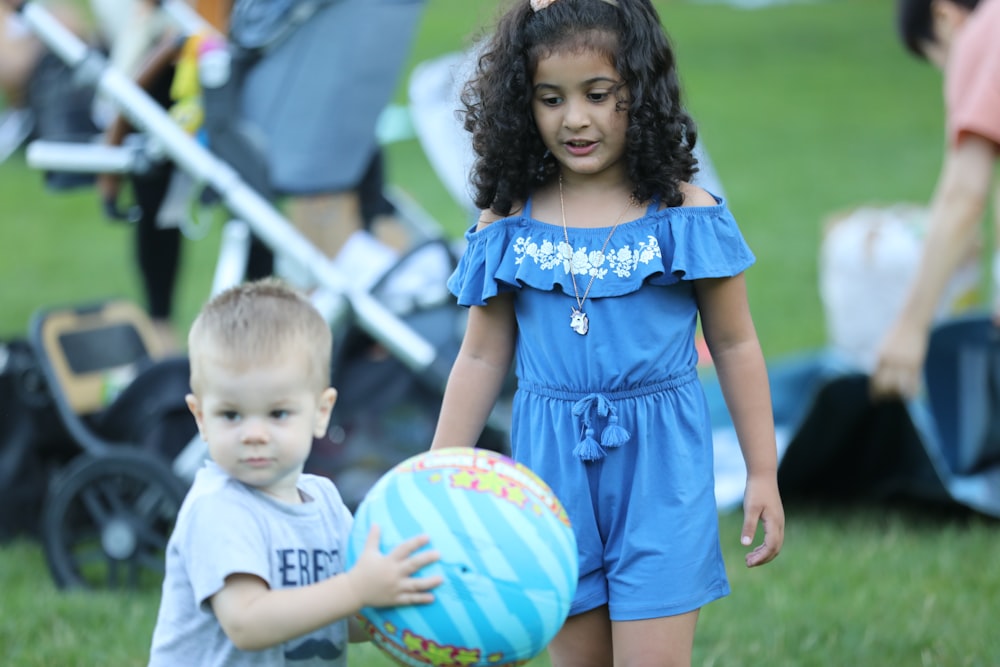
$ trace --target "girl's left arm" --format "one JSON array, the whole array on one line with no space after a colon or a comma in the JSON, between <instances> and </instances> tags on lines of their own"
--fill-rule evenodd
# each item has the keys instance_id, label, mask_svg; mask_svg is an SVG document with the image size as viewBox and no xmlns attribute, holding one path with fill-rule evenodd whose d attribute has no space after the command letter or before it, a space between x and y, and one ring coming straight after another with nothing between
<instances>
[{"instance_id":1,"label":"girl's left arm","mask_svg":"<svg viewBox=\"0 0 1000 667\"><path fill-rule=\"evenodd\" d=\"M785 518L777 483L777 452L770 391L765 362L749 309L744 276L740 274L734 277L697 280L695 285L704 336L716 368L722 391L735 428L747 469L747 483L744 498L744 520L741 541L745 546L751 545L759 522L764 524L764 541L746 556L746 566L752 567L769 562L777 556L783 544Z\"/></svg>"}]
</instances>

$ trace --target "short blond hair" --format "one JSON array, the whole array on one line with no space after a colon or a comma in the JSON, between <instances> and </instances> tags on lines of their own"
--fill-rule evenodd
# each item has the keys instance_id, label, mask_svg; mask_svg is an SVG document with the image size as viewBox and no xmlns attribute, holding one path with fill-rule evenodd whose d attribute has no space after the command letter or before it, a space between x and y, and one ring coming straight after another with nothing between
<instances>
[{"instance_id":1,"label":"short blond hair","mask_svg":"<svg viewBox=\"0 0 1000 667\"><path fill-rule=\"evenodd\" d=\"M319 391L329 386L332 349L332 335L329 325L305 296L278 279L266 278L232 287L215 296L204 306L192 325L188 337L192 389L197 393L202 381L204 356L211 351L220 352L228 360L241 365L251 365L297 351L303 354Z\"/></svg>"}]
</instances>

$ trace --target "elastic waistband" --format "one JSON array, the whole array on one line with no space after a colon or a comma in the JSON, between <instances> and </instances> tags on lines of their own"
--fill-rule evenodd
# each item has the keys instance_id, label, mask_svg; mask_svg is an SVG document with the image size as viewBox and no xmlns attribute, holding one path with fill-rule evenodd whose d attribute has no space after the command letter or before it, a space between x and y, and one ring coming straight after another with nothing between
<instances>
[{"instance_id":1,"label":"elastic waistband","mask_svg":"<svg viewBox=\"0 0 1000 667\"><path fill-rule=\"evenodd\" d=\"M597 393L612 401L639 397L675 388L689 383L697 379L697 369L693 368L689 370L667 378L661 381L627 389L617 390L571 391L548 386L525 380L519 379L517 384L518 390L536 394L546 397L570 401L577 401Z\"/></svg>"}]
</instances>

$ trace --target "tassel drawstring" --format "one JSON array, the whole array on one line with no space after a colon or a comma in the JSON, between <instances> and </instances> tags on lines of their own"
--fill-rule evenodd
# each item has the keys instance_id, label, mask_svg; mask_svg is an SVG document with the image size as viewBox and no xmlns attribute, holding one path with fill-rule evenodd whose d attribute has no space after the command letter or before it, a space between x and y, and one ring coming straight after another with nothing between
<instances>
[{"instance_id":1,"label":"tassel drawstring","mask_svg":"<svg viewBox=\"0 0 1000 667\"><path fill-rule=\"evenodd\" d=\"M573 454L584 461L592 461L602 459L606 454L606 448L618 447L630 440L630 433L618 423L617 411L613 404L602 394L591 394L575 402L572 411L576 417L582 417L582 429L585 437L574 447ZM608 422L607 426L602 430L600 443L594 438L595 432L592 423L592 415L596 408L596 416L607 418Z\"/></svg>"},{"instance_id":2,"label":"tassel drawstring","mask_svg":"<svg viewBox=\"0 0 1000 667\"><path fill-rule=\"evenodd\" d=\"M572 453L583 461L593 461L603 458L606 454L604 448L594 438L594 429L590 428L586 428L584 437L576 446Z\"/></svg>"},{"instance_id":3,"label":"tassel drawstring","mask_svg":"<svg viewBox=\"0 0 1000 667\"><path fill-rule=\"evenodd\" d=\"M611 448L617 447L627 442L630 438L630 433L618 423L618 418L617 414L611 414L609 418L609 422L602 433L601 440L602 446Z\"/></svg>"}]
</instances>

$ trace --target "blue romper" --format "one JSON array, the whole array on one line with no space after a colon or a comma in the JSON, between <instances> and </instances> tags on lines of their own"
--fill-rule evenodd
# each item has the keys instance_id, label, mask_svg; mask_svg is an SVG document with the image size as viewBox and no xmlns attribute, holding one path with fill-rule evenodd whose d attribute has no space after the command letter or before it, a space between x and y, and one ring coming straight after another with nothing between
<instances>
[{"instance_id":1,"label":"blue romper","mask_svg":"<svg viewBox=\"0 0 1000 667\"><path fill-rule=\"evenodd\" d=\"M691 279L737 276L755 261L724 201L713 206L660 208L655 202L641 218L620 225L601 254L610 228L569 228L570 249L565 243L563 227L531 219L530 200L522 213L465 233L468 246L448 284L462 306L482 305L500 292L513 292L518 329L515 358L518 388L513 401L511 442L513 457L541 475L565 506L578 540L580 579L571 616L608 604L612 620L635 620L682 614L728 594L729 586L720 550L714 488L712 439L707 403L697 373L695 339L698 311ZM590 332L582 336L570 328L570 313L577 306L569 272L572 266L581 297L593 275L593 286L583 308L589 318Z\"/></svg>"}]
</instances>

